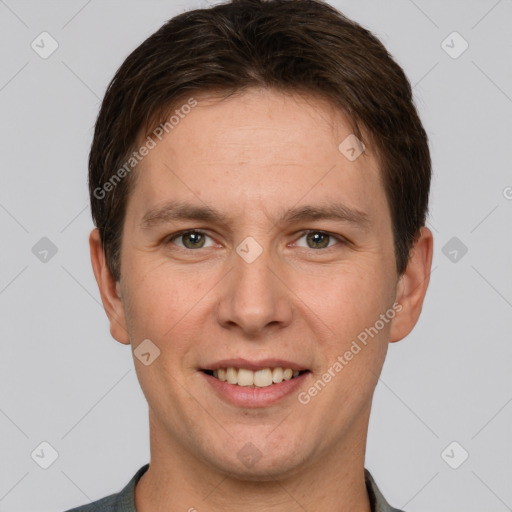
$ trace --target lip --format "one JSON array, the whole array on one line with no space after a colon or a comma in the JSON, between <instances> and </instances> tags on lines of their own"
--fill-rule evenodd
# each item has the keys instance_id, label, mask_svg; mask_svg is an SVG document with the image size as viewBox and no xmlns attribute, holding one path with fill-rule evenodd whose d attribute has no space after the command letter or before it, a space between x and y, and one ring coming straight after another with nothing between
<instances>
[{"instance_id":1,"label":"lip","mask_svg":"<svg viewBox=\"0 0 512 512\"><path fill-rule=\"evenodd\" d=\"M307 371L294 378L277 384L273 384L267 387L257 388L247 387L230 384L226 381L222 381L202 371L198 372L203 376L216 394L223 400L238 407L251 408L258 408L270 406L291 395L300 387L304 384L305 380L311 372ZM224 367L221 364L220 368ZM263 366L267 368L270 366Z\"/></svg>"},{"instance_id":2,"label":"lip","mask_svg":"<svg viewBox=\"0 0 512 512\"><path fill-rule=\"evenodd\" d=\"M227 368L232 367L237 369L242 368L256 371L268 368L272 369L278 367L285 369L289 368L295 371L301 371L308 370L307 367L294 362L289 361L282 359L265 359L257 361L252 361L241 358L237 358L235 359L228 359L217 361L213 363L205 365L201 370L217 370L220 368Z\"/></svg>"}]
</instances>

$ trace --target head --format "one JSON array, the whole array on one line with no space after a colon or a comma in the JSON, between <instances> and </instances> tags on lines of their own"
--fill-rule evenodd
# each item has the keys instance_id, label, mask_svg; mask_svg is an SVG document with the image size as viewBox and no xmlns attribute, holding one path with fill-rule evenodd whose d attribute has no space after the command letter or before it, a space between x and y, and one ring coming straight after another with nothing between
<instances>
[{"instance_id":1,"label":"head","mask_svg":"<svg viewBox=\"0 0 512 512\"><path fill-rule=\"evenodd\" d=\"M323 2L312 0L234 0L230 3L184 13L167 22L128 56L109 85L97 120L89 161L89 185L95 229L90 238L93 267L115 340L132 345L138 377L150 408L152 435L208 466L252 479L291 472L318 462L348 440L364 442L373 392L390 343L404 338L417 322L428 283L432 253L432 235L425 226L431 170L427 138L413 103L411 87L402 69L373 35ZM253 369L287 367L301 372L285 396L251 403L221 389L218 371L231 366ZM138 346L150 353L145 363L136 356ZM247 464L243 455L250 450L256 463Z\"/></svg>"}]
</instances>

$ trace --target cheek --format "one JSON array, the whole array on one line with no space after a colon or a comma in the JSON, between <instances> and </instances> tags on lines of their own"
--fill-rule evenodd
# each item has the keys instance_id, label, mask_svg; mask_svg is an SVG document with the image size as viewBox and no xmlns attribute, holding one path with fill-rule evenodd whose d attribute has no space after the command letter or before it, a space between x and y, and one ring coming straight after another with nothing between
<instances>
[{"instance_id":1,"label":"cheek","mask_svg":"<svg viewBox=\"0 0 512 512\"><path fill-rule=\"evenodd\" d=\"M367 327L369 323L373 324L388 307L392 296L390 284L379 265L369 261L365 264L363 256L358 264L342 265L309 275L296 283L299 297L303 298L304 303L310 310L310 314L316 314L338 336L344 338L355 335L358 331Z\"/></svg>"},{"instance_id":2,"label":"cheek","mask_svg":"<svg viewBox=\"0 0 512 512\"><path fill-rule=\"evenodd\" d=\"M168 344L170 340L181 338L176 334L186 329L190 330L194 325L190 323L191 313L198 304L204 294L204 286L200 285L197 276L190 275L186 272L171 272L167 263L141 262L137 267L133 266L129 269L127 289L130 299L126 302L125 307L128 323L136 340L148 338L155 342L158 346Z\"/></svg>"},{"instance_id":3,"label":"cheek","mask_svg":"<svg viewBox=\"0 0 512 512\"><path fill-rule=\"evenodd\" d=\"M319 402L335 400L338 392L351 391L345 398L347 407L361 407L360 399L372 393L386 355L391 321L383 322L380 315L385 314L393 303L390 291L391 287L382 271L375 270L375 264L357 268L353 266L341 271L333 278L322 280L323 288L323 302L318 302L318 287L315 294L310 290L310 300L317 301L313 306L311 301L307 306L321 317L322 322L330 328L325 336L317 338L319 370L323 374L330 371L325 379L332 379L332 384L328 384L329 390Z\"/></svg>"}]
</instances>

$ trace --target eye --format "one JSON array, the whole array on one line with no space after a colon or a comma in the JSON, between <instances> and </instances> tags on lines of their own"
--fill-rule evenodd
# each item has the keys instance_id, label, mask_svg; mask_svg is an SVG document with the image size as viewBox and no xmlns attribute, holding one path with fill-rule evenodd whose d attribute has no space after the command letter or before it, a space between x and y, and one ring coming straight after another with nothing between
<instances>
[{"instance_id":1,"label":"eye","mask_svg":"<svg viewBox=\"0 0 512 512\"><path fill-rule=\"evenodd\" d=\"M174 243L179 247L186 249L198 249L206 247L206 239L213 240L203 232L198 230L190 230L177 233L168 238L165 243ZM181 243L177 243L176 241L181 241Z\"/></svg>"},{"instance_id":2,"label":"eye","mask_svg":"<svg viewBox=\"0 0 512 512\"><path fill-rule=\"evenodd\" d=\"M330 247L335 244L336 240L338 242L344 243L344 240L340 237L335 236L327 232L311 230L303 234L299 239L300 240L304 238L306 239L306 245L300 245L297 241L296 245L307 248L312 249L324 249ZM332 241L333 243L329 243Z\"/></svg>"}]
</instances>

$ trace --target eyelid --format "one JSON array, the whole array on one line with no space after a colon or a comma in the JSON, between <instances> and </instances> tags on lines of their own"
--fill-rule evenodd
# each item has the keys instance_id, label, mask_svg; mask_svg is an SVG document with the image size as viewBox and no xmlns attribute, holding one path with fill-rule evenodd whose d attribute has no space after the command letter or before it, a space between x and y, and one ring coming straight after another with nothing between
<instances>
[{"instance_id":1,"label":"eyelid","mask_svg":"<svg viewBox=\"0 0 512 512\"><path fill-rule=\"evenodd\" d=\"M298 240L311 233L321 233L337 240L342 245L350 244L350 241L341 235L339 235L320 229L308 229L300 232L294 243L295 245ZM207 231L199 228L189 228L171 234L163 239L164 244L172 243L173 240L185 234L192 233L199 233L209 238L214 241L213 237L209 235ZM314 249L316 248L301 247L304 249L317 252L324 251L333 247L335 247L336 244L324 248ZM197 249L191 249L177 245L181 249L188 251L194 251L199 249L203 249L206 247L200 247Z\"/></svg>"},{"instance_id":2,"label":"eyelid","mask_svg":"<svg viewBox=\"0 0 512 512\"><path fill-rule=\"evenodd\" d=\"M331 232L319 229L309 229L301 232L296 241L307 235L311 233L320 233L328 236L337 240L340 244L345 245L350 244L350 241L341 235L335 234ZM336 244L322 249L306 248L305 249L317 252L323 251L333 248Z\"/></svg>"},{"instance_id":3,"label":"eyelid","mask_svg":"<svg viewBox=\"0 0 512 512\"><path fill-rule=\"evenodd\" d=\"M206 231L196 228L188 228L190 229L185 229L171 234L165 237L163 241L164 244L168 244L173 243L172 240L176 239L185 234L192 233L198 233L203 235L213 240L213 237L209 235ZM184 247L177 246L178 248L183 249L187 251L193 251L196 249L191 249ZM197 249L204 249L201 247Z\"/></svg>"}]
</instances>

